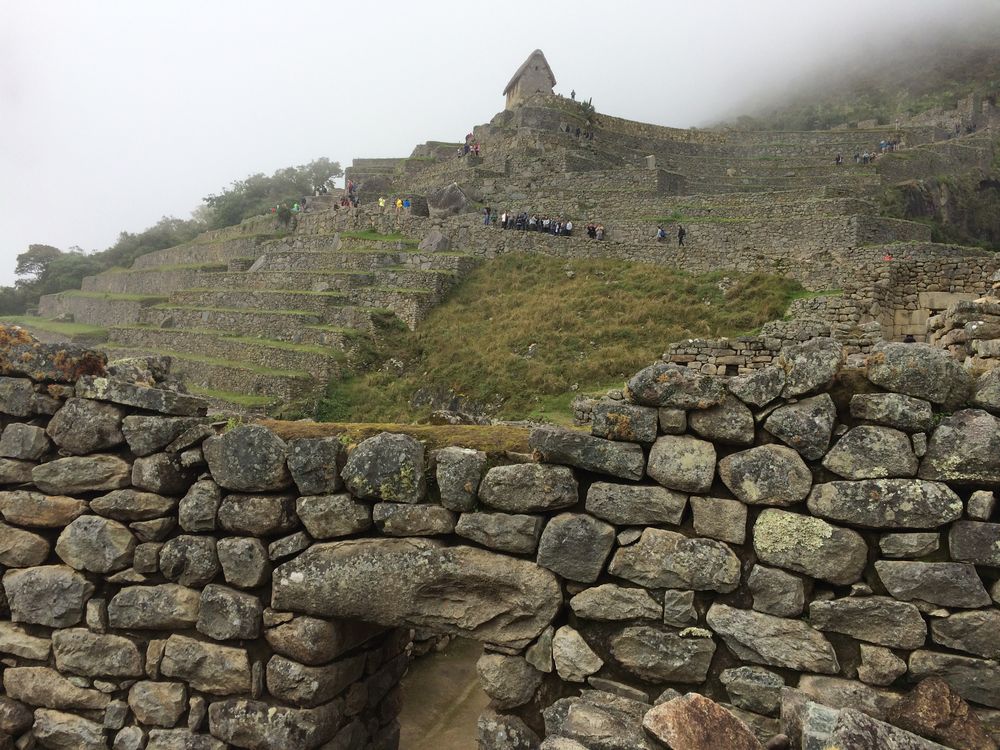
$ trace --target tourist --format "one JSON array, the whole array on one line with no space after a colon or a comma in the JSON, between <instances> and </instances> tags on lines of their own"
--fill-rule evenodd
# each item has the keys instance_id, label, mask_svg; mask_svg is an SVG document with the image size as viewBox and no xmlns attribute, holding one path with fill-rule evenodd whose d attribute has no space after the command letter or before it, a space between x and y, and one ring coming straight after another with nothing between
<instances>
[{"instance_id":1,"label":"tourist","mask_svg":"<svg viewBox=\"0 0 1000 750\"><path fill-rule=\"evenodd\" d=\"M662 225L658 225L656 235L656 241L665 241L667 237L667 234L665 230Z\"/></svg>"},{"instance_id":2,"label":"tourist","mask_svg":"<svg viewBox=\"0 0 1000 750\"><path fill-rule=\"evenodd\" d=\"M598 224L596 228L596 239L599 241L603 240L605 235L605 229L602 224Z\"/></svg>"},{"instance_id":3,"label":"tourist","mask_svg":"<svg viewBox=\"0 0 1000 750\"><path fill-rule=\"evenodd\" d=\"M491 219L491 207L487 206L484 209L484 222L483 222L485 226L489 226Z\"/></svg>"},{"instance_id":4,"label":"tourist","mask_svg":"<svg viewBox=\"0 0 1000 750\"><path fill-rule=\"evenodd\" d=\"M592 221L586 225L586 233L589 239L596 239L596 226Z\"/></svg>"},{"instance_id":5,"label":"tourist","mask_svg":"<svg viewBox=\"0 0 1000 750\"><path fill-rule=\"evenodd\" d=\"M383 213L386 205L386 200L384 196L380 196L378 200L379 213Z\"/></svg>"},{"instance_id":6,"label":"tourist","mask_svg":"<svg viewBox=\"0 0 1000 750\"><path fill-rule=\"evenodd\" d=\"M409 198L406 198L403 202L403 208L407 211L409 211L411 207L411 203Z\"/></svg>"},{"instance_id":7,"label":"tourist","mask_svg":"<svg viewBox=\"0 0 1000 750\"><path fill-rule=\"evenodd\" d=\"M473 153L476 157L480 157L480 146L478 142L475 142L472 147Z\"/></svg>"},{"instance_id":8,"label":"tourist","mask_svg":"<svg viewBox=\"0 0 1000 750\"><path fill-rule=\"evenodd\" d=\"M403 202L401 198L397 198L395 202L395 212L398 217L403 207Z\"/></svg>"},{"instance_id":9,"label":"tourist","mask_svg":"<svg viewBox=\"0 0 1000 750\"><path fill-rule=\"evenodd\" d=\"M573 224L571 220L567 220L564 226L564 236L571 236L573 229Z\"/></svg>"},{"instance_id":10,"label":"tourist","mask_svg":"<svg viewBox=\"0 0 1000 750\"><path fill-rule=\"evenodd\" d=\"M571 89L571 99L575 101L575 97L576 93L574 88L572 91Z\"/></svg>"},{"instance_id":11,"label":"tourist","mask_svg":"<svg viewBox=\"0 0 1000 750\"><path fill-rule=\"evenodd\" d=\"M685 237L687 233L685 229L682 225L678 225L678 245L683 247Z\"/></svg>"},{"instance_id":12,"label":"tourist","mask_svg":"<svg viewBox=\"0 0 1000 750\"><path fill-rule=\"evenodd\" d=\"M882 259L882 260L886 262L890 262L894 260L894 255L890 252L886 252Z\"/></svg>"},{"instance_id":13,"label":"tourist","mask_svg":"<svg viewBox=\"0 0 1000 750\"><path fill-rule=\"evenodd\" d=\"M903 339L903 343L911 344L912 343L916 343L916 341L915 337L911 334L906 334Z\"/></svg>"},{"instance_id":14,"label":"tourist","mask_svg":"<svg viewBox=\"0 0 1000 750\"><path fill-rule=\"evenodd\" d=\"M839 166L843 164L843 159L842 154L838 152L835 159L835 164Z\"/></svg>"},{"instance_id":15,"label":"tourist","mask_svg":"<svg viewBox=\"0 0 1000 750\"><path fill-rule=\"evenodd\" d=\"M508 214L505 209L501 216L500 223L502 229L507 229Z\"/></svg>"}]
</instances>

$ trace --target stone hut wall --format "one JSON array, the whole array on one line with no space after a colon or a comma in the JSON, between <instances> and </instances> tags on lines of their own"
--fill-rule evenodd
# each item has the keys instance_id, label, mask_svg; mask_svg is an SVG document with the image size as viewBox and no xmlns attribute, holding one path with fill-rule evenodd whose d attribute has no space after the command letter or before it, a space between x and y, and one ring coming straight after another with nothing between
<instances>
[{"instance_id":1,"label":"stone hut wall","mask_svg":"<svg viewBox=\"0 0 1000 750\"><path fill-rule=\"evenodd\" d=\"M479 725L480 749L539 748L543 737L568 737L587 747L609 729L628 748L663 748L639 726L650 704L693 689L720 700L764 737L778 732L778 696L789 689L835 707L852 706L882 719L907 686L929 675L945 677L994 731L1000 706L1000 521L993 492L1000 481L1000 457L989 437L1000 431L1000 398L942 352L922 345L881 344L861 371L843 371L844 350L828 338L789 347L773 365L743 378L718 378L660 361L633 377L619 399L596 404L591 435L549 427L531 433L532 455L491 455L456 447L429 453L412 437L385 433L348 447L335 438L282 439L264 426L212 423L201 400L152 385L156 362L120 366L104 376L99 358L27 342L14 330L0 378L0 560L5 601L0 620L4 696L0 740L52 748L297 748L390 749L398 745L399 679L406 669L410 628L475 637L487 646L477 669L492 703Z\"/></svg>"}]
</instances>

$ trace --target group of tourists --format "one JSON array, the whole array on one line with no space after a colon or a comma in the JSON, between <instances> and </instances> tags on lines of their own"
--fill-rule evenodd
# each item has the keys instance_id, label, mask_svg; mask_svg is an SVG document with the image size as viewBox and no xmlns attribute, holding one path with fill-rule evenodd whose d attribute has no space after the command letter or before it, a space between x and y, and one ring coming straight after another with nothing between
<instances>
[{"instance_id":1,"label":"group of tourists","mask_svg":"<svg viewBox=\"0 0 1000 750\"><path fill-rule=\"evenodd\" d=\"M403 211L409 211L412 205L411 200L407 197L397 197L391 204L393 207L397 216ZM385 213L385 210L388 204L387 200L384 196L380 196L377 203L380 213Z\"/></svg>"},{"instance_id":2,"label":"group of tourists","mask_svg":"<svg viewBox=\"0 0 1000 750\"><path fill-rule=\"evenodd\" d=\"M573 135L577 138L582 138L585 140L594 140L594 135L592 131L581 131L581 128L578 126L574 129L571 125L567 124L564 126L560 126L559 131Z\"/></svg>"},{"instance_id":3,"label":"group of tourists","mask_svg":"<svg viewBox=\"0 0 1000 750\"><path fill-rule=\"evenodd\" d=\"M660 242L664 242L668 240L668 234L663 225L658 225L655 237L656 241ZM684 246L684 242L687 232L683 225L678 224L677 234L678 246Z\"/></svg>"},{"instance_id":4,"label":"group of tourists","mask_svg":"<svg viewBox=\"0 0 1000 750\"><path fill-rule=\"evenodd\" d=\"M481 155L481 148L479 143L474 138L474 133L468 133L465 138L464 144L458 148L457 153L458 158L461 158L470 154L471 154L477 157Z\"/></svg>"}]
</instances>

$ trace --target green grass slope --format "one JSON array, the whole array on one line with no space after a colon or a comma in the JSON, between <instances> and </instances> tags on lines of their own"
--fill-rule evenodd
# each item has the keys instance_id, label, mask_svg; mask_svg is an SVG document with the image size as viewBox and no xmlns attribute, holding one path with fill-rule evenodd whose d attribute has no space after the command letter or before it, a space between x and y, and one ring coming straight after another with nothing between
<instances>
[{"instance_id":1,"label":"green grass slope","mask_svg":"<svg viewBox=\"0 0 1000 750\"><path fill-rule=\"evenodd\" d=\"M413 332L396 330L383 333L357 366L373 370L346 380L332 382L318 415L323 421L396 422L420 421L431 408L414 395L433 394L456 397L466 409L479 405L504 418L568 418L568 404L574 395L621 385L626 378L661 355L670 342L689 337L731 336L748 332L783 314L790 300L802 290L796 281L762 274L744 275L716 273L697 276L666 268L604 260L566 260L541 256L506 255L479 268Z\"/></svg>"}]
</instances>

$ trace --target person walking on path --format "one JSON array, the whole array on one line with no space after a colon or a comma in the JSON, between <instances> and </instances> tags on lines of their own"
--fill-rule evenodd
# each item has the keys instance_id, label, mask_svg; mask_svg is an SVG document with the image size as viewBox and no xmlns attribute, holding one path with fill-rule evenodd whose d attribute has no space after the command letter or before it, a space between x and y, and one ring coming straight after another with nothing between
<instances>
[{"instance_id":1,"label":"person walking on path","mask_svg":"<svg viewBox=\"0 0 1000 750\"><path fill-rule=\"evenodd\" d=\"M667 234L664 228L660 225L658 225L656 235L656 240L661 242L667 239Z\"/></svg>"},{"instance_id":2,"label":"person walking on path","mask_svg":"<svg viewBox=\"0 0 1000 750\"><path fill-rule=\"evenodd\" d=\"M678 246L684 246L684 240L687 233L683 225L678 225Z\"/></svg>"}]
</instances>

